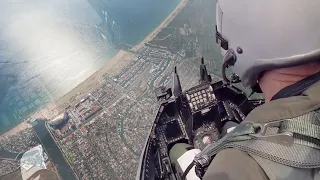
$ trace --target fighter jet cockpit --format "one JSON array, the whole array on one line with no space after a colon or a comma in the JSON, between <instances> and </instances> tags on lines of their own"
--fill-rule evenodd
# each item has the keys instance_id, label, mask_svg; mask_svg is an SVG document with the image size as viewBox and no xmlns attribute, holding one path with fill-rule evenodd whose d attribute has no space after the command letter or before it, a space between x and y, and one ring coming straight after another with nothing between
<instances>
[{"instance_id":1,"label":"fighter jet cockpit","mask_svg":"<svg viewBox=\"0 0 320 180\"><path fill-rule=\"evenodd\" d=\"M175 68L173 73L172 82L172 87L160 87L154 91L159 104L159 108L155 118L154 123L141 155L139 167L136 179L144 180L151 179L158 179L177 180L199 178L183 174L187 167L192 161L194 156L202 150L208 145L214 143L243 121L247 114L256 107L264 103L264 100L249 100L247 95L238 88L229 83L223 81L213 82L211 77L207 71L202 57L202 62L200 66L200 73L199 84L189 89L182 90L178 73L179 69ZM188 154L184 152L190 152L188 157L183 159L181 154ZM176 166L178 162L181 166Z\"/></svg>"}]
</instances>

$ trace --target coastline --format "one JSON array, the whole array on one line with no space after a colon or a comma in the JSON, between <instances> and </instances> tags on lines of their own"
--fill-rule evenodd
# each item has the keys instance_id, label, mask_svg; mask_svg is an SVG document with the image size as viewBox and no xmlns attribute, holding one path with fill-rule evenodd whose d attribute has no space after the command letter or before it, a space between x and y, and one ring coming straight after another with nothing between
<instances>
[{"instance_id":1,"label":"coastline","mask_svg":"<svg viewBox=\"0 0 320 180\"><path fill-rule=\"evenodd\" d=\"M6 132L0 136L0 141L3 137L4 138L14 135L19 132L32 127L31 126L31 125L26 122L23 122L19 124L10 130Z\"/></svg>"},{"instance_id":2,"label":"coastline","mask_svg":"<svg viewBox=\"0 0 320 180\"><path fill-rule=\"evenodd\" d=\"M120 50L117 54L106 62L99 70L95 72L74 88L70 91L58 99L53 102L48 104L44 107L40 108L35 112L31 114L24 120L16 126L4 133L0 135L0 139L8 137L13 135L19 132L32 127L27 121L32 121L39 118L44 119L49 119L53 118L59 114L69 104L71 99L80 94L85 93L91 89L91 88L99 83L99 81L103 76L119 72L125 67L131 63L133 59L131 57L134 55L124 50Z\"/></svg>"},{"instance_id":3,"label":"coastline","mask_svg":"<svg viewBox=\"0 0 320 180\"><path fill-rule=\"evenodd\" d=\"M134 59L132 57L135 55L125 50L119 50L119 52L105 63L99 70L95 72L74 88L70 91L58 99L44 107L39 109L35 113L30 115L27 119L22 122L15 127L1 135L0 134L0 139L6 137L11 136L23 130L32 127L27 121L37 118L39 115L43 118L52 118L68 106L72 102L70 100L81 94L88 92L92 87L98 85L100 79L104 76L108 75L112 75L121 71L125 67L129 65ZM189 0L182 0L173 11L168 15L164 21L160 24L145 38L140 42L130 49L133 51L136 51L144 46L148 42L155 38L162 29L166 27L185 6Z\"/></svg>"},{"instance_id":4,"label":"coastline","mask_svg":"<svg viewBox=\"0 0 320 180\"><path fill-rule=\"evenodd\" d=\"M139 43L130 49L133 51L135 51L139 49L144 46L144 44L150 41L155 38L162 29L163 28L167 26L175 17L184 7L187 3L188 0L181 0L181 1L178 5L167 17L161 24L157 27L143 40Z\"/></svg>"},{"instance_id":5,"label":"coastline","mask_svg":"<svg viewBox=\"0 0 320 180\"><path fill-rule=\"evenodd\" d=\"M55 101L56 106L60 111L67 107L67 104L72 103L71 99L73 99L80 94L88 92L91 88L99 84L99 80L103 78L103 77L107 75L111 75L120 71L125 67L131 63L133 59L132 58L133 54L123 50L119 50L119 51L115 56L110 59L97 71L91 75L86 79L66 94L62 96L62 97Z\"/></svg>"}]
</instances>

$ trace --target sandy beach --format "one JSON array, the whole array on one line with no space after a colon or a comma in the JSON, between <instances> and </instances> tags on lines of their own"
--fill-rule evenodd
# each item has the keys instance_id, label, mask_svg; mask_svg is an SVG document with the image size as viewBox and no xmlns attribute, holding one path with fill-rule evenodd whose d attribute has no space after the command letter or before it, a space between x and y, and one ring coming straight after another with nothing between
<instances>
[{"instance_id":1,"label":"sandy beach","mask_svg":"<svg viewBox=\"0 0 320 180\"><path fill-rule=\"evenodd\" d=\"M106 64L73 89L63 96L54 102L49 104L45 107L41 108L34 113L29 116L26 120L15 127L9 131L1 135L0 134L0 139L6 137L11 136L23 130L31 127L32 126L26 122L29 120L34 120L39 118L50 119L56 116L70 103L70 99L80 94L85 93L93 87L99 83L99 81L103 76L119 72L120 70L129 65L133 58L132 59L133 54L122 50L120 50L112 59L108 60Z\"/></svg>"},{"instance_id":2,"label":"sandy beach","mask_svg":"<svg viewBox=\"0 0 320 180\"><path fill-rule=\"evenodd\" d=\"M9 131L0 136L0 139L3 138L14 135L19 132L25 130L23 129L31 128L31 125L26 122L23 122L21 123Z\"/></svg>"},{"instance_id":3,"label":"sandy beach","mask_svg":"<svg viewBox=\"0 0 320 180\"><path fill-rule=\"evenodd\" d=\"M120 50L113 58L107 61L105 65L96 72L94 73L81 83L69 92L63 96L55 102L57 107L61 110L66 107L66 104L70 103L70 100L74 99L75 96L88 92L91 88L96 86L102 78L102 77L107 75L111 75L120 71L125 67L130 64L133 60L132 56L134 55L124 50Z\"/></svg>"},{"instance_id":4,"label":"sandy beach","mask_svg":"<svg viewBox=\"0 0 320 180\"><path fill-rule=\"evenodd\" d=\"M150 41L156 37L158 33L162 30L162 28L166 27L174 18L185 6L186 5L188 0L181 0L181 1L177 7L174 10L159 26L152 32L143 40L138 44L131 49L131 50L135 51L139 49L144 46L144 44Z\"/></svg>"},{"instance_id":5,"label":"sandy beach","mask_svg":"<svg viewBox=\"0 0 320 180\"><path fill-rule=\"evenodd\" d=\"M38 110L38 111L29 117L29 119L37 117L34 116L39 116L45 118L49 118L56 115L69 105L70 102L77 96L87 92L93 87L97 85L102 77L106 75L111 75L120 71L125 67L129 65L134 59L133 57L134 55L124 50L120 50L113 58L107 61L105 65L86 79L81 83L66 94L60 98L55 101L54 104L49 104L48 106ZM150 41L157 36L158 33L171 22L174 18L186 5L188 0L181 0L180 4L173 11L161 24L142 41L132 48L133 52L137 50L144 46L145 43ZM0 136L0 137L10 136L24 129L32 127L25 121L20 124L14 128ZM52 107L58 107L58 109L52 109Z\"/></svg>"},{"instance_id":6,"label":"sandy beach","mask_svg":"<svg viewBox=\"0 0 320 180\"><path fill-rule=\"evenodd\" d=\"M112 59L108 60L104 66L72 90L58 100L56 102L57 107L61 108L62 107L66 107L66 104L70 103L70 100L74 98L77 95L79 95L86 92L94 86L98 84L98 80L102 78L105 74L111 75L118 72L126 66L129 65L133 58L132 59L133 54L123 50L120 50ZM157 36L158 33L171 22L178 13L184 8L187 3L188 0L182 0L179 4L169 16L152 32L143 40L131 49L131 50L135 51L139 49L144 46L145 43L150 41Z\"/></svg>"}]
</instances>

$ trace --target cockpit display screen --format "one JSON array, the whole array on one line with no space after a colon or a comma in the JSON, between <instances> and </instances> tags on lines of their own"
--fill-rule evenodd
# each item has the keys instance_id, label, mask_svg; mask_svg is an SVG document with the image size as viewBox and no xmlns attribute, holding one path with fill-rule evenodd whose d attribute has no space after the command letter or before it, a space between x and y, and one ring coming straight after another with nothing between
<instances>
[{"instance_id":1,"label":"cockpit display screen","mask_svg":"<svg viewBox=\"0 0 320 180\"><path fill-rule=\"evenodd\" d=\"M163 131L165 134L165 136L168 142L172 141L176 139L177 139L183 135L183 134L178 121L176 120L174 121L169 122L163 126Z\"/></svg>"}]
</instances>

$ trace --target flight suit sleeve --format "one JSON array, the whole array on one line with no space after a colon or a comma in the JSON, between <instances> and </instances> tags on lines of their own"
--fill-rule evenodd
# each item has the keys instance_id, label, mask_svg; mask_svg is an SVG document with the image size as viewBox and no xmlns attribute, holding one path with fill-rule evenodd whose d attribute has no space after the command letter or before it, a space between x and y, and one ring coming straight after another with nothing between
<instances>
[{"instance_id":1,"label":"flight suit sleeve","mask_svg":"<svg viewBox=\"0 0 320 180\"><path fill-rule=\"evenodd\" d=\"M231 149L225 149L218 153L209 166L202 180L270 180L256 161L246 153L239 150L229 148Z\"/></svg>"}]
</instances>

